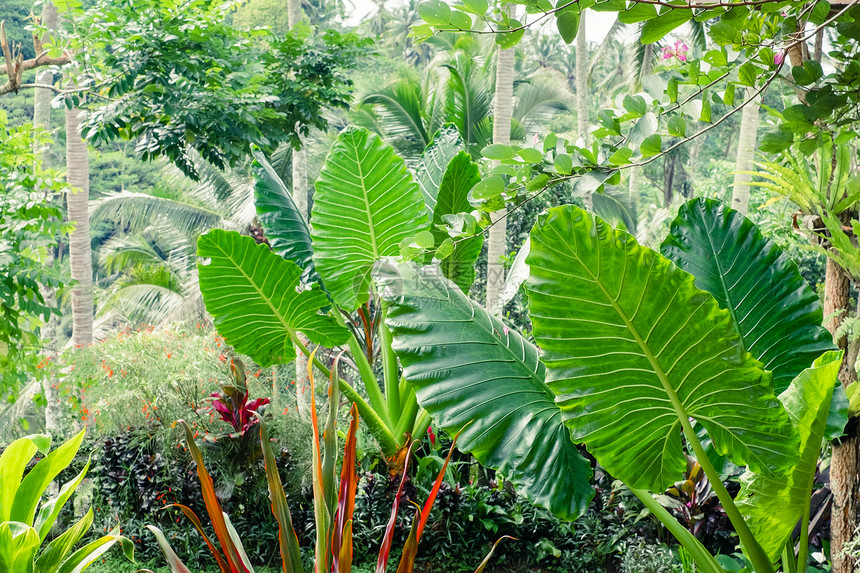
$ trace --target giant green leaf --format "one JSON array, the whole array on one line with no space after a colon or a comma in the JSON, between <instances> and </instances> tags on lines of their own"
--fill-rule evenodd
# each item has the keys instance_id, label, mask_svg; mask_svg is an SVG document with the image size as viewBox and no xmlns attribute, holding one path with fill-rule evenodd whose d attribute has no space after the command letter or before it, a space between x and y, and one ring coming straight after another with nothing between
<instances>
[{"instance_id":1,"label":"giant green leaf","mask_svg":"<svg viewBox=\"0 0 860 573\"><path fill-rule=\"evenodd\" d=\"M452 125L446 125L435 135L433 140L422 153L416 173L416 179L431 217L436 204L436 200L443 177L451 160L461 151L465 149L458 130Z\"/></svg>"},{"instance_id":2,"label":"giant green leaf","mask_svg":"<svg viewBox=\"0 0 860 573\"><path fill-rule=\"evenodd\" d=\"M730 313L746 349L772 372L775 390L778 394L787 388L791 381L825 351L836 349L828 331L822 327L823 316L819 298L802 277L797 267L775 243L762 235L756 226L740 213L713 199L696 199L683 204L660 251L681 268L695 276L695 286L712 294L721 307Z\"/></svg>"},{"instance_id":3,"label":"giant green leaf","mask_svg":"<svg viewBox=\"0 0 860 573\"><path fill-rule=\"evenodd\" d=\"M298 330L312 342L330 347L345 343L349 332L330 317L321 314L319 310L330 305L329 300L319 288L300 290L302 271L296 264L277 255L264 244L257 244L253 238L234 232L215 229L201 236L198 241L198 256L204 259L198 266L200 290L208 312L213 316L216 329L236 350L249 356L264 367L296 358L292 340Z\"/></svg>"},{"instance_id":4,"label":"giant green leaf","mask_svg":"<svg viewBox=\"0 0 860 573\"><path fill-rule=\"evenodd\" d=\"M394 336L393 347L404 367L404 377L414 386L419 403L449 435L461 431L458 448L472 453L481 464L502 471L529 500L566 519L575 518L585 510L593 494L590 465L579 453L572 441L552 392L544 381L545 367L539 360L537 348L465 296L453 283L441 276L438 267L419 268L403 264L381 267L389 272L377 274L381 295L391 304L386 320Z\"/></svg>"},{"instance_id":5,"label":"giant green leaf","mask_svg":"<svg viewBox=\"0 0 860 573\"><path fill-rule=\"evenodd\" d=\"M727 311L721 309L711 295L694 287L694 278L660 255L638 244L632 236L574 206L563 206L541 216L531 234L530 277L527 286L535 337L542 351L548 379L576 442L583 442L609 473L635 488L661 491L673 484L687 467L680 432L690 417L705 426L718 452L736 463L773 477L793 465L799 443L787 415L773 393L771 376L744 348Z\"/></svg>"},{"instance_id":6,"label":"giant green leaf","mask_svg":"<svg viewBox=\"0 0 860 573\"><path fill-rule=\"evenodd\" d=\"M255 201L257 216L264 230L272 250L280 256L297 264L303 271L307 281L317 281L319 277L314 267L312 258L313 252L310 234L304 214L300 213L286 185L260 151L253 151L257 166L256 172Z\"/></svg>"},{"instance_id":7,"label":"giant green leaf","mask_svg":"<svg viewBox=\"0 0 860 573\"><path fill-rule=\"evenodd\" d=\"M441 244L449 235L443 228L445 224L443 216L472 211L468 198L469 192L480 180L480 172L478 166L472 161L469 153L461 150L448 164L440 184L432 216L433 229L436 245ZM475 278L475 262L481 251L483 244L483 235L479 234L470 238L457 240L454 244L454 250L449 256L442 260L441 265L444 275L451 280L462 290L467 293Z\"/></svg>"},{"instance_id":8,"label":"giant green leaf","mask_svg":"<svg viewBox=\"0 0 860 573\"><path fill-rule=\"evenodd\" d=\"M426 229L428 225L426 210L418 187L407 170L404 162L378 136L363 129L351 128L341 133L333 145L316 183L311 224L315 266L336 302L346 310L353 310L369 299L370 272L375 262L382 257L399 255L401 241Z\"/></svg>"},{"instance_id":9,"label":"giant green leaf","mask_svg":"<svg viewBox=\"0 0 860 573\"><path fill-rule=\"evenodd\" d=\"M830 351L821 356L812 366L799 374L779 397L789 415L800 438L800 453L796 463L786 477L775 479L748 471L741 478L741 489L736 500L739 509L757 540L772 560L776 561L798 522L809 507L809 497L815 476L833 393L842 359L842 352Z\"/></svg>"}]
</instances>

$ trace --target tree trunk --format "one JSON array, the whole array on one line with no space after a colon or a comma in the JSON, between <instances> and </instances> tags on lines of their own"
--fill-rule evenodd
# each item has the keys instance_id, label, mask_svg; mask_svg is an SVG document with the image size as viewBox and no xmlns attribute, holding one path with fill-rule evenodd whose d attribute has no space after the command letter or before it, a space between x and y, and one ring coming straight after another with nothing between
<instances>
[{"instance_id":1,"label":"tree trunk","mask_svg":"<svg viewBox=\"0 0 860 573\"><path fill-rule=\"evenodd\" d=\"M513 89L514 49L497 49L495 92L493 111L493 143L507 146L510 142L510 136L513 106ZM485 306L498 314L502 310L497 303L505 278L505 268L501 259L506 254L507 240L507 209L501 209L491 214L492 225L489 230L487 249L488 254L487 269L486 296Z\"/></svg>"},{"instance_id":2,"label":"tree trunk","mask_svg":"<svg viewBox=\"0 0 860 573\"><path fill-rule=\"evenodd\" d=\"M583 9L580 13L580 19L575 44L575 66L576 88L577 126L578 135L583 147L588 147L589 112L588 107L588 68L589 64L588 49L586 38L586 13ZM583 198L585 208L590 211L593 207L592 194L589 192Z\"/></svg>"},{"instance_id":3,"label":"tree trunk","mask_svg":"<svg viewBox=\"0 0 860 573\"><path fill-rule=\"evenodd\" d=\"M35 129L49 131L51 127L51 101L53 93L50 89L36 88L34 92L34 101L33 124ZM45 428L48 433L55 433L58 428L58 414L56 404L56 393L53 387L55 381L51 379L44 383L43 391L46 402L45 415ZM57 350L57 329L60 318L52 313L42 331L42 337L46 344L46 353L49 358L55 358ZM56 7L48 0L43 7L41 18L41 23L50 31L56 30L58 23L58 17ZM42 147L34 138L34 151L38 161L43 167L47 165L47 147ZM42 285L43 295L48 306L56 306L56 291L53 287ZM53 85L53 74L48 67L38 74L36 84ZM50 39L47 33L41 38L34 38L34 44L41 54L43 44ZM52 256L48 264L54 263Z\"/></svg>"},{"instance_id":4,"label":"tree trunk","mask_svg":"<svg viewBox=\"0 0 860 573\"><path fill-rule=\"evenodd\" d=\"M89 168L86 142L82 139L79 131L81 109L67 109L65 113L66 122L67 180L72 189L67 195L68 220L76 225L69 238L69 250L71 277L76 283L72 290L72 299L73 327L72 342L73 346L84 346L92 343L93 327L93 314L92 259L90 230L88 209L89 195Z\"/></svg>"},{"instance_id":5,"label":"tree trunk","mask_svg":"<svg viewBox=\"0 0 860 573\"><path fill-rule=\"evenodd\" d=\"M756 137L759 124L759 101L752 101L743 107L738 140L738 145L732 194L731 207L742 214L747 216L749 204L751 175L744 173L752 170L756 143Z\"/></svg>"},{"instance_id":6,"label":"tree trunk","mask_svg":"<svg viewBox=\"0 0 860 573\"><path fill-rule=\"evenodd\" d=\"M860 476L860 433L858 433L858 419L850 419L843 437L833 444L830 478L833 495L833 504L831 520L831 554L833 565L832 573L853 573L856 560L838 556L844 544L852 538L860 515L860 490L858 490L858 476ZM847 273L833 260L828 258L826 265L824 316L833 316L825 326L833 335L847 315L850 282ZM844 358L839 374L839 379L845 388L858 381L854 365ZM847 350L848 343L846 336L834 341L840 349Z\"/></svg>"},{"instance_id":7,"label":"tree trunk","mask_svg":"<svg viewBox=\"0 0 860 573\"><path fill-rule=\"evenodd\" d=\"M639 210L641 171L641 167L630 168L628 187L628 197L633 210L633 219L638 225L639 215ZM653 44L645 44L644 49L643 60L641 66L636 75L636 81L635 90L641 90L641 82L644 77L649 74L652 68L653 54ZM635 233L635 229L631 229L630 231Z\"/></svg>"},{"instance_id":8,"label":"tree trunk","mask_svg":"<svg viewBox=\"0 0 860 573\"><path fill-rule=\"evenodd\" d=\"M50 121L51 109L50 105L53 94L52 90L44 88L36 88L34 91L34 117L33 121L34 127L50 130ZM49 30L55 30L57 27L58 19L56 7L49 1L44 5L41 17L41 23ZM49 67L38 73L36 83L45 85L49 85L53 83L53 74ZM41 53L41 45L50 39L47 34L35 42Z\"/></svg>"},{"instance_id":9,"label":"tree trunk","mask_svg":"<svg viewBox=\"0 0 860 573\"><path fill-rule=\"evenodd\" d=\"M664 165L664 182L663 186L664 204L666 208L670 207L673 197L673 190L676 155L672 153L665 156Z\"/></svg>"},{"instance_id":10,"label":"tree trunk","mask_svg":"<svg viewBox=\"0 0 860 573\"><path fill-rule=\"evenodd\" d=\"M292 149L292 193L293 199L299 211L307 222L309 215L309 190L307 180L307 166L305 149ZM308 359L297 346L296 348L296 383L297 411L303 419L310 419L310 400L312 399L308 374ZM301 0L287 0L288 21L290 30L294 29L303 19L301 9ZM307 346L308 339L299 333L300 340Z\"/></svg>"}]
</instances>

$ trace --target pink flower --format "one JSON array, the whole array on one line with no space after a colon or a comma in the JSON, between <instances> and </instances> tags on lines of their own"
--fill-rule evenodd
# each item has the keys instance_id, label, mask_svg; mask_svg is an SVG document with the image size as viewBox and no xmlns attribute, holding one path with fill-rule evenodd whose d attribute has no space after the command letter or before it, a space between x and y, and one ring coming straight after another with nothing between
<instances>
[{"instance_id":1,"label":"pink flower","mask_svg":"<svg viewBox=\"0 0 860 573\"><path fill-rule=\"evenodd\" d=\"M774 56L774 64L776 65L780 65L783 63L785 55L785 51L783 50L779 50Z\"/></svg>"},{"instance_id":2,"label":"pink flower","mask_svg":"<svg viewBox=\"0 0 860 573\"><path fill-rule=\"evenodd\" d=\"M689 51L689 47L683 41L676 41L672 47L665 46L662 51L663 54L661 59L665 60L675 57L680 61L685 62L687 61L687 52Z\"/></svg>"}]
</instances>

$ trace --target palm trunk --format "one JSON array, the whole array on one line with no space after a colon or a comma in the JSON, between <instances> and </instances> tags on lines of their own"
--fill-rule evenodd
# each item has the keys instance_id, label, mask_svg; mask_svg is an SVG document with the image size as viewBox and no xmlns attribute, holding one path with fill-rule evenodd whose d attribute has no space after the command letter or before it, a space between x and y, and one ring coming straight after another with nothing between
<instances>
[{"instance_id":1,"label":"palm trunk","mask_svg":"<svg viewBox=\"0 0 860 573\"><path fill-rule=\"evenodd\" d=\"M72 299L73 327L72 342L73 346L84 346L92 343L93 327L93 300L91 240L88 209L89 195L89 170L87 146L79 133L81 109L67 109L65 113L66 123L67 167L67 180L72 189L67 195L68 220L76 225L69 238L69 250L71 277L76 283L72 290Z\"/></svg>"},{"instance_id":2,"label":"palm trunk","mask_svg":"<svg viewBox=\"0 0 860 573\"><path fill-rule=\"evenodd\" d=\"M33 123L36 130L51 130L51 101L53 94L50 89L42 88L35 88L34 93L34 104ZM56 396L53 387L55 381L49 380L44 385L43 391L46 402L45 415L45 428L48 433L55 433L58 429L58 413L55 404ZM46 342L46 349L48 357L52 358L56 357L58 316L52 314L42 330L42 337ZM48 0L44 5L41 17L41 23L50 31L57 29L58 19L56 7ZM46 304L50 306L56 306L56 292L54 288L42 285L42 289ZM34 139L34 150L38 162L44 167L47 163L47 148L41 148L39 143ZM47 68L37 75L36 84L53 85L53 73ZM42 46L49 38L47 33L43 38L34 38L34 44L39 54L43 51ZM47 263L52 265L53 257Z\"/></svg>"},{"instance_id":3,"label":"palm trunk","mask_svg":"<svg viewBox=\"0 0 860 573\"><path fill-rule=\"evenodd\" d=\"M295 204L302 215L307 220L309 216L309 191L307 181L307 167L305 150L292 149L292 194ZM295 374L296 380L297 412L304 419L310 419L310 400L312 399L308 374L308 359L296 346ZM292 31L302 20L301 0L287 0L287 7L289 27ZM299 334L300 340L307 345L308 341L303 335Z\"/></svg>"},{"instance_id":4,"label":"palm trunk","mask_svg":"<svg viewBox=\"0 0 860 573\"><path fill-rule=\"evenodd\" d=\"M513 107L513 85L514 49L499 49L497 53L495 91L493 111L493 142L497 144L508 145L510 141L510 135ZM497 303L505 278L505 269L501 258L506 254L507 240L507 209L501 209L491 214L492 227L490 227L487 247L488 257L487 265L486 306L491 312L498 314L502 310Z\"/></svg>"},{"instance_id":5,"label":"palm trunk","mask_svg":"<svg viewBox=\"0 0 860 573\"><path fill-rule=\"evenodd\" d=\"M641 167L630 168L628 187L628 197L633 210L633 219L638 225L639 214L639 210L641 171ZM637 74L637 80L635 88L638 90L641 89L641 82L642 78L649 74L652 68L653 54L653 44L647 44L644 48L643 59ZM635 233L635 229L629 230Z\"/></svg>"},{"instance_id":6,"label":"palm trunk","mask_svg":"<svg viewBox=\"0 0 860 573\"><path fill-rule=\"evenodd\" d=\"M860 491L858 491L858 475L860 475L860 436L857 418L851 418L845 430L845 435L833 445L830 473L831 489L833 493L833 503L831 519L831 552L833 563L832 573L853 573L857 559L840 556L843 545L853 537L860 512ZM844 270L829 257L826 264L824 315L833 317L826 325L829 331L834 334L847 315L850 299L850 280ZM857 377L853 362L848 362L847 351L839 373L839 379L845 388L857 382ZM843 335L836 342L840 349L847 350L847 337Z\"/></svg>"},{"instance_id":7,"label":"palm trunk","mask_svg":"<svg viewBox=\"0 0 860 573\"><path fill-rule=\"evenodd\" d=\"M759 106L758 101L752 101L743 108L738 140L738 148L737 152L731 204L732 208L745 215L748 213L751 176L747 172L752 171L756 142L756 138L759 121Z\"/></svg>"},{"instance_id":8,"label":"palm trunk","mask_svg":"<svg viewBox=\"0 0 860 573\"><path fill-rule=\"evenodd\" d=\"M588 83L587 79L589 62L585 30L586 26L586 13L583 9L580 14L580 19L575 44L575 70L576 92L577 124L578 135L583 147L588 146L588 130L589 124L588 101ZM591 210L593 206L592 196L590 192L583 197L585 209Z\"/></svg>"},{"instance_id":9,"label":"palm trunk","mask_svg":"<svg viewBox=\"0 0 860 573\"><path fill-rule=\"evenodd\" d=\"M34 91L34 127L50 130L50 116L51 109L50 104L53 94L50 89L42 88L36 88ZM41 22L49 31L57 28L58 19L56 7L49 1L44 5L41 17ZM53 74L50 68L46 68L37 75L37 84L48 85L53 84ZM41 53L42 49L42 44L49 39L46 33L46 36L35 41L37 51Z\"/></svg>"}]
</instances>

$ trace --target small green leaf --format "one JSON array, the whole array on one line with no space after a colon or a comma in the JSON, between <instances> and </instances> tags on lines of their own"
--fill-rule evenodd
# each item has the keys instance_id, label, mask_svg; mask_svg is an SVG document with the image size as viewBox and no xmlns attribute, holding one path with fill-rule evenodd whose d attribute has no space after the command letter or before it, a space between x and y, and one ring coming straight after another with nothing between
<instances>
[{"instance_id":1,"label":"small green leaf","mask_svg":"<svg viewBox=\"0 0 860 573\"><path fill-rule=\"evenodd\" d=\"M539 150L532 148L527 147L516 152L525 162L530 163L541 163L543 159L543 154Z\"/></svg>"},{"instance_id":2,"label":"small green leaf","mask_svg":"<svg viewBox=\"0 0 860 573\"><path fill-rule=\"evenodd\" d=\"M554 160L554 165L557 171L562 174L568 175L572 172L573 166L572 158L567 154L558 154Z\"/></svg>"},{"instance_id":3,"label":"small green leaf","mask_svg":"<svg viewBox=\"0 0 860 573\"><path fill-rule=\"evenodd\" d=\"M472 188L469 194L471 199L482 201L496 197L502 194L505 188L505 183L503 178L498 175L494 175L481 180Z\"/></svg>"},{"instance_id":4,"label":"small green leaf","mask_svg":"<svg viewBox=\"0 0 860 573\"><path fill-rule=\"evenodd\" d=\"M660 134L652 134L645 139L640 146L640 151L644 157L651 157L659 154L662 150L662 142Z\"/></svg>"},{"instance_id":5,"label":"small green leaf","mask_svg":"<svg viewBox=\"0 0 860 573\"><path fill-rule=\"evenodd\" d=\"M559 33L566 44L571 44L576 37L578 30L580 17L579 14L571 10L566 10L559 14L557 18L556 23Z\"/></svg>"},{"instance_id":6,"label":"small green leaf","mask_svg":"<svg viewBox=\"0 0 860 573\"><path fill-rule=\"evenodd\" d=\"M723 102L725 105L732 106L734 102L736 93L736 89L735 84L730 83L727 87L724 94L723 98Z\"/></svg>"},{"instance_id":7,"label":"small green leaf","mask_svg":"<svg viewBox=\"0 0 860 573\"><path fill-rule=\"evenodd\" d=\"M677 115L671 118L668 123L668 133L673 136L678 137L686 137L686 124L683 116Z\"/></svg>"},{"instance_id":8,"label":"small green leaf","mask_svg":"<svg viewBox=\"0 0 860 573\"><path fill-rule=\"evenodd\" d=\"M501 161L515 158L515 151L511 146L499 144L490 144L482 149L481 154L488 159Z\"/></svg>"},{"instance_id":9,"label":"small green leaf","mask_svg":"<svg viewBox=\"0 0 860 573\"><path fill-rule=\"evenodd\" d=\"M633 151L632 149L625 147L620 149L611 155L608 160L613 165L624 165L630 163L630 159L632 155Z\"/></svg>"},{"instance_id":10,"label":"small green leaf","mask_svg":"<svg viewBox=\"0 0 860 573\"><path fill-rule=\"evenodd\" d=\"M524 34L524 29L519 21L511 18L508 25L499 25L497 30L504 33L495 33L494 36L495 42L503 49L508 49L517 45ZM512 30L517 29L516 31L505 31L508 30Z\"/></svg>"},{"instance_id":11,"label":"small green leaf","mask_svg":"<svg viewBox=\"0 0 860 573\"><path fill-rule=\"evenodd\" d=\"M759 70L755 65L750 62L746 62L740 66L738 71L739 75L739 80L742 85L751 87L755 87L759 71Z\"/></svg>"},{"instance_id":12,"label":"small green leaf","mask_svg":"<svg viewBox=\"0 0 860 573\"><path fill-rule=\"evenodd\" d=\"M542 188L546 185L549 180L549 175L545 174L540 174L526 184L526 191L534 191Z\"/></svg>"},{"instance_id":13,"label":"small green leaf","mask_svg":"<svg viewBox=\"0 0 860 573\"><path fill-rule=\"evenodd\" d=\"M462 0L462 9L467 12L480 16L482 16L486 14L488 8L488 4L487 0Z\"/></svg>"},{"instance_id":14,"label":"small green leaf","mask_svg":"<svg viewBox=\"0 0 860 573\"><path fill-rule=\"evenodd\" d=\"M449 237L442 242L436 250L435 254L435 258L441 260L445 259L453 253L454 249L453 241Z\"/></svg>"},{"instance_id":15,"label":"small green leaf","mask_svg":"<svg viewBox=\"0 0 860 573\"><path fill-rule=\"evenodd\" d=\"M794 139L792 134L783 131L769 132L763 136L759 145L759 150L766 153L780 153L790 148Z\"/></svg>"},{"instance_id":16,"label":"small green leaf","mask_svg":"<svg viewBox=\"0 0 860 573\"><path fill-rule=\"evenodd\" d=\"M417 234L414 239L414 242L423 248L428 249L434 247L434 236L432 232L426 230Z\"/></svg>"},{"instance_id":17,"label":"small green leaf","mask_svg":"<svg viewBox=\"0 0 860 573\"><path fill-rule=\"evenodd\" d=\"M647 111L647 103L642 96L628 94L624 96L623 105L624 109L636 117L642 117Z\"/></svg>"},{"instance_id":18,"label":"small green leaf","mask_svg":"<svg viewBox=\"0 0 860 573\"><path fill-rule=\"evenodd\" d=\"M694 10L688 9L675 9L669 8L667 11L655 18L646 21L642 27L640 40L642 44L648 44L656 42L664 38L670 32L681 26L694 17Z\"/></svg>"},{"instance_id":19,"label":"small green leaf","mask_svg":"<svg viewBox=\"0 0 860 573\"><path fill-rule=\"evenodd\" d=\"M448 26L451 22L451 12L450 8L446 3L439 0L426 0L418 5L417 10L420 17L428 24L432 26Z\"/></svg>"},{"instance_id":20,"label":"small green leaf","mask_svg":"<svg viewBox=\"0 0 860 573\"><path fill-rule=\"evenodd\" d=\"M546 152L555 149L558 141L558 136L554 133L548 134L544 140L543 145L544 152Z\"/></svg>"},{"instance_id":21,"label":"small green leaf","mask_svg":"<svg viewBox=\"0 0 860 573\"><path fill-rule=\"evenodd\" d=\"M702 107L700 115L699 120L706 123L710 123L712 119L711 110L711 103L710 98L707 97L707 93L703 93L702 100Z\"/></svg>"}]
</instances>

